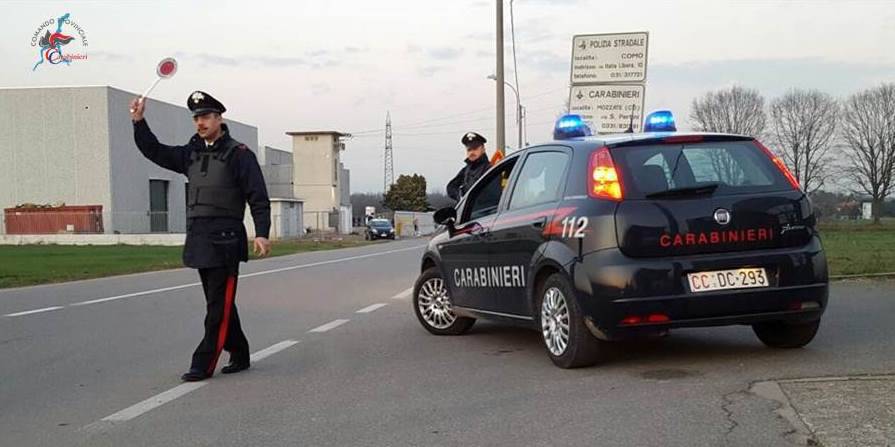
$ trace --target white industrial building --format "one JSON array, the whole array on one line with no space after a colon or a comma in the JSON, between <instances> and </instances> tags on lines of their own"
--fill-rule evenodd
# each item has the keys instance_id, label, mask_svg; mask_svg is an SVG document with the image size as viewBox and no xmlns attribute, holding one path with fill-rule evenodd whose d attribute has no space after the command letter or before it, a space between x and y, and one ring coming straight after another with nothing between
<instances>
[{"instance_id":1,"label":"white industrial building","mask_svg":"<svg viewBox=\"0 0 895 447\"><path fill-rule=\"evenodd\" d=\"M44 204L89 205L102 207L101 234L185 233L185 177L157 166L143 157L135 145L128 107L135 94L107 86L76 87L0 88L0 161L0 209L11 208L23 203ZM302 233L302 203L293 193L291 176L280 173L284 168L264 166L265 173L270 172L274 182L271 186L274 237L291 237ZM188 108L147 98L145 117L162 144L184 145L195 132ZM258 130L254 126L226 119L231 135L258 153ZM258 159L282 161L288 152L268 148ZM6 223L0 227L0 235L6 233Z\"/></svg>"}]
</instances>

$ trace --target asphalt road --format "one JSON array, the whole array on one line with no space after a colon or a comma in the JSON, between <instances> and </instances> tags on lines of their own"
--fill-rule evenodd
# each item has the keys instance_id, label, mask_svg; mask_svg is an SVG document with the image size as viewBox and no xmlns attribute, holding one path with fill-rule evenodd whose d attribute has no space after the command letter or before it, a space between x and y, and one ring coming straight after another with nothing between
<instances>
[{"instance_id":1,"label":"asphalt road","mask_svg":"<svg viewBox=\"0 0 895 447\"><path fill-rule=\"evenodd\" d=\"M587 369L564 371L550 364L536 332L479 322L467 336L435 337L422 330L412 312L408 291L416 276L424 240L410 240L358 248L274 258L243 265L237 302L256 361L248 372L183 386L179 380L201 335L204 301L193 270L180 270L0 291L0 446L199 446L490 445L751 445L789 445L800 442L792 423L775 413L781 403L750 391L756 383L831 376L884 375L895 372L895 283L866 281L835 283L819 336L805 349L788 351L765 349L747 327L680 330L663 339L618 344L609 363Z\"/></svg>"}]
</instances>

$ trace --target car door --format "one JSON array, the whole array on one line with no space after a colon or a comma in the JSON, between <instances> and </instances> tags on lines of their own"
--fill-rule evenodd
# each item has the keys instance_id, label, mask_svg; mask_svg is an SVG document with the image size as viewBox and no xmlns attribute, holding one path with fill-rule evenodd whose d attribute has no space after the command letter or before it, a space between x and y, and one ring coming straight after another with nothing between
<instances>
[{"instance_id":1,"label":"car door","mask_svg":"<svg viewBox=\"0 0 895 447\"><path fill-rule=\"evenodd\" d=\"M571 158L571 149L559 146L550 146L529 151L515 179L508 199L492 226L490 245L493 254L491 262L502 278L498 292L493 298L495 302L490 306L493 310L512 315L530 317L532 313L527 300L527 290L533 286L533 270L541 254L541 248L548 238L545 234L546 227L553 219L564 192Z\"/></svg>"},{"instance_id":2,"label":"car door","mask_svg":"<svg viewBox=\"0 0 895 447\"><path fill-rule=\"evenodd\" d=\"M491 292L488 280L483 274L490 264L490 255L487 242L491 239L491 227L497 215L505 187L519 156L517 156L508 158L486 173L470 190L465 197L459 211L454 233L447 241L440 245L442 276L445 280L453 303L462 307L479 308Z\"/></svg>"}]
</instances>

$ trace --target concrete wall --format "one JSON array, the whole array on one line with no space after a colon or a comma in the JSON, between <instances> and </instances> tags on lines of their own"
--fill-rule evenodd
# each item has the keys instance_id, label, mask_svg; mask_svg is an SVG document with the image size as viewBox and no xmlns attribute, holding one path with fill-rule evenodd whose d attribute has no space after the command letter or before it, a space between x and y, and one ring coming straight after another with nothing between
<instances>
[{"instance_id":1,"label":"concrete wall","mask_svg":"<svg viewBox=\"0 0 895 447\"><path fill-rule=\"evenodd\" d=\"M341 174L340 183L340 204L344 206L346 205L349 206L351 205L350 194L351 196L350 181L350 170L344 168L344 165L340 163L340 170Z\"/></svg>"},{"instance_id":2,"label":"concrete wall","mask_svg":"<svg viewBox=\"0 0 895 447\"><path fill-rule=\"evenodd\" d=\"M0 245L25 245L46 244L69 245L147 245L182 246L185 242L185 233L156 233L154 234L63 234L41 235L0 235Z\"/></svg>"},{"instance_id":3,"label":"concrete wall","mask_svg":"<svg viewBox=\"0 0 895 447\"><path fill-rule=\"evenodd\" d=\"M261 166L269 196L272 198L294 199L294 184L293 180L294 172L292 164L293 153L268 146L264 146L265 158L265 164Z\"/></svg>"},{"instance_id":4,"label":"concrete wall","mask_svg":"<svg viewBox=\"0 0 895 447\"><path fill-rule=\"evenodd\" d=\"M268 146L264 146L265 154L265 165L293 165L293 156L292 152L286 151Z\"/></svg>"},{"instance_id":5,"label":"concrete wall","mask_svg":"<svg viewBox=\"0 0 895 447\"><path fill-rule=\"evenodd\" d=\"M303 218L302 214L302 202L297 200L287 199L271 199L271 227L269 237L270 240L292 239L300 237L304 234ZM244 221L248 237L251 239L256 236L254 222L249 209L247 209Z\"/></svg>"},{"instance_id":6,"label":"concrete wall","mask_svg":"<svg viewBox=\"0 0 895 447\"><path fill-rule=\"evenodd\" d=\"M348 205L340 205L339 224L338 231L342 234L350 234L353 230L353 219L352 208L349 203Z\"/></svg>"},{"instance_id":7,"label":"concrete wall","mask_svg":"<svg viewBox=\"0 0 895 447\"><path fill-rule=\"evenodd\" d=\"M436 229L436 225L434 222L434 213L430 212L395 211L394 216L394 223L396 230L397 237L411 237L428 235L434 233ZM416 221L418 233L414 235L414 221Z\"/></svg>"},{"instance_id":8,"label":"concrete wall","mask_svg":"<svg viewBox=\"0 0 895 447\"><path fill-rule=\"evenodd\" d=\"M290 199L294 198L293 169L292 165L265 165L261 167L268 193L271 198L285 198Z\"/></svg>"},{"instance_id":9,"label":"concrete wall","mask_svg":"<svg viewBox=\"0 0 895 447\"><path fill-rule=\"evenodd\" d=\"M107 130L108 110L106 89L102 87L84 87L80 88L44 88L0 89L0 208L11 207L24 202L39 203L64 202L69 205L102 205L105 213L112 208L109 172L109 142ZM106 218L103 228L109 228L110 221ZM5 233L5 225L0 225L0 233Z\"/></svg>"}]
</instances>

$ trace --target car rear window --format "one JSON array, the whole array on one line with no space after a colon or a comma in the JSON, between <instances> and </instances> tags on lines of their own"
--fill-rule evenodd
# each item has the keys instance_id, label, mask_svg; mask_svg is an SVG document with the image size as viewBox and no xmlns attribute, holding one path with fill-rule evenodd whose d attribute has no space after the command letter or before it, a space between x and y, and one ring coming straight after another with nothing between
<instances>
[{"instance_id":1,"label":"car rear window","mask_svg":"<svg viewBox=\"0 0 895 447\"><path fill-rule=\"evenodd\" d=\"M673 144L625 147L612 149L612 156L621 173L625 199L644 199L649 195L675 189L694 188L715 184L719 185L712 195L728 195L777 191L791 189L785 177L759 147L751 141L730 141L687 144Z\"/></svg>"}]
</instances>

